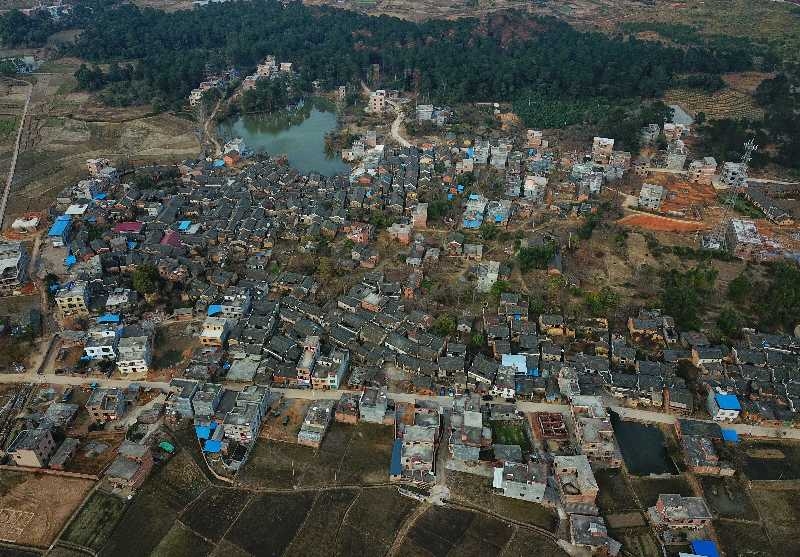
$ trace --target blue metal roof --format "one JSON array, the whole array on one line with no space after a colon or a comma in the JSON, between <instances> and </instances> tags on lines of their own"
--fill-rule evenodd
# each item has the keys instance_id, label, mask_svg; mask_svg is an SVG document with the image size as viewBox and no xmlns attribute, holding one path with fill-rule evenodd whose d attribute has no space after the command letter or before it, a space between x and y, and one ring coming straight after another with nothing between
<instances>
[{"instance_id":1,"label":"blue metal roof","mask_svg":"<svg viewBox=\"0 0 800 557\"><path fill-rule=\"evenodd\" d=\"M720 409L727 410L741 410L741 406L736 396L732 394L721 394L717 393L719 394L715 394L715 399Z\"/></svg>"},{"instance_id":2,"label":"blue metal roof","mask_svg":"<svg viewBox=\"0 0 800 557\"><path fill-rule=\"evenodd\" d=\"M63 215L57 218L57 219L51 227L48 232L48 236L64 236L69 227L71 223L71 217Z\"/></svg>"},{"instance_id":3,"label":"blue metal roof","mask_svg":"<svg viewBox=\"0 0 800 557\"><path fill-rule=\"evenodd\" d=\"M401 463L402 441L399 439L395 439L393 446L391 459L390 466L390 475L395 476L401 475L402 470Z\"/></svg>"},{"instance_id":4,"label":"blue metal roof","mask_svg":"<svg viewBox=\"0 0 800 557\"><path fill-rule=\"evenodd\" d=\"M185 231L189 229L191 225L191 221L187 220L185 220L179 222L178 229L182 231Z\"/></svg>"},{"instance_id":5,"label":"blue metal roof","mask_svg":"<svg viewBox=\"0 0 800 557\"><path fill-rule=\"evenodd\" d=\"M734 443L738 443L739 439L738 434L736 430L730 429L722 429L722 436L724 441Z\"/></svg>"},{"instance_id":6,"label":"blue metal roof","mask_svg":"<svg viewBox=\"0 0 800 557\"><path fill-rule=\"evenodd\" d=\"M107 194L105 193L96 193L93 195L93 199L96 200L104 200L107 198Z\"/></svg>"},{"instance_id":7,"label":"blue metal roof","mask_svg":"<svg viewBox=\"0 0 800 557\"><path fill-rule=\"evenodd\" d=\"M201 425L197 425L195 428L196 434L198 439L205 440L209 439L211 431L209 426Z\"/></svg>"},{"instance_id":8,"label":"blue metal roof","mask_svg":"<svg viewBox=\"0 0 800 557\"><path fill-rule=\"evenodd\" d=\"M64 262L65 266L70 267L75 264L76 264L77 260L76 256L74 255L69 255L65 258Z\"/></svg>"},{"instance_id":9,"label":"blue metal roof","mask_svg":"<svg viewBox=\"0 0 800 557\"><path fill-rule=\"evenodd\" d=\"M501 358L501 364L504 366L510 366L516 369L516 374L521 375L525 375L527 371L527 361L526 356L517 354L503 354Z\"/></svg>"},{"instance_id":10,"label":"blue metal roof","mask_svg":"<svg viewBox=\"0 0 800 557\"><path fill-rule=\"evenodd\" d=\"M700 555L704 557L719 557L719 552L715 543L711 540L695 540L691 542L692 552L697 555Z\"/></svg>"},{"instance_id":11,"label":"blue metal roof","mask_svg":"<svg viewBox=\"0 0 800 557\"><path fill-rule=\"evenodd\" d=\"M122 320L119 314L106 313L97 318L97 323L118 323Z\"/></svg>"},{"instance_id":12,"label":"blue metal roof","mask_svg":"<svg viewBox=\"0 0 800 557\"><path fill-rule=\"evenodd\" d=\"M204 452L211 453L216 453L220 452L223 443L219 440L212 440L210 439L205 441L204 448L203 447Z\"/></svg>"},{"instance_id":13,"label":"blue metal roof","mask_svg":"<svg viewBox=\"0 0 800 557\"><path fill-rule=\"evenodd\" d=\"M213 316L222 313L222 306L217 304L213 304L208 307L207 314L209 316Z\"/></svg>"}]
</instances>

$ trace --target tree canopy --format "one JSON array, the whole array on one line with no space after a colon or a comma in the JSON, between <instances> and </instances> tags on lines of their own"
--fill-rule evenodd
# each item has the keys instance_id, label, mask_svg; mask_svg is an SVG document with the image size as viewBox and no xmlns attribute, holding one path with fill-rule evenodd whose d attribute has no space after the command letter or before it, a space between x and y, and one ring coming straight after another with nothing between
<instances>
[{"instance_id":1,"label":"tree canopy","mask_svg":"<svg viewBox=\"0 0 800 557\"><path fill-rule=\"evenodd\" d=\"M111 2L90 2L91 23L66 52L94 63L138 61L129 80L141 102L162 101L169 105L183 102L188 92L202 80L208 69L253 68L267 53L294 63L305 79L318 79L330 86L359 81L373 63L380 66L382 86L422 92L439 102L486 100L510 100L529 90L566 99L651 97L659 95L677 72L727 72L749 65L749 57L722 56L720 48L708 45L680 49L627 37L580 31L553 18L539 18L516 12L492 15L485 23L476 19L438 20L417 23L384 16L377 18L327 7L309 7L297 2L283 4L275 0L213 4L188 11L167 12ZM28 18L12 10L0 20L0 33L6 45L37 44L58 26L51 20Z\"/></svg>"}]
</instances>

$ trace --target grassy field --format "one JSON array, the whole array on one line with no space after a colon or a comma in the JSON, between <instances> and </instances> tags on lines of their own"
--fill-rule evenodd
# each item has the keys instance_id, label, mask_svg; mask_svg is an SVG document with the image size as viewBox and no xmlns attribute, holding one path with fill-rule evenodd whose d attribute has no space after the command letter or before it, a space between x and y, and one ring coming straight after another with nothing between
<instances>
[{"instance_id":1,"label":"grassy field","mask_svg":"<svg viewBox=\"0 0 800 557\"><path fill-rule=\"evenodd\" d=\"M695 494L689 482L682 476L674 476L667 478L657 478L631 477L630 480L633 488L641 503L643 510L651 506L655 505L659 495L665 493L679 494L683 496L694 496Z\"/></svg>"},{"instance_id":2,"label":"grassy field","mask_svg":"<svg viewBox=\"0 0 800 557\"><path fill-rule=\"evenodd\" d=\"M619 469L610 469L606 470L600 470L594 474L600 488L597 503L603 515L612 514L636 510L637 506L632 492L625 480L623 471Z\"/></svg>"},{"instance_id":3,"label":"grassy field","mask_svg":"<svg viewBox=\"0 0 800 557\"><path fill-rule=\"evenodd\" d=\"M151 557L203 557L210 554L214 547L202 538L178 523L173 526L151 554Z\"/></svg>"},{"instance_id":4,"label":"grassy field","mask_svg":"<svg viewBox=\"0 0 800 557\"><path fill-rule=\"evenodd\" d=\"M788 554L800 555L800 539L797 535L797 526L800 522L800 506L798 502L800 495L800 490L770 490L756 486L749 492L756 506L775 548L780 548Z\"/></svg>"},{"instance_id":5,"label":"grassy field","mask_svg":"<svg viewBox=\"0 0 800 557\"><path fill-rule=\"evenodd\" d=\"M492 435L493 443L497 444L512 445L518 445L522 448L523 452L530 452L530 443L523 427L520 423L508 421L491 421L490 424L492 431Z\"/></svg>"},{"instance_id":6,"label":"grassy field","mask_svg":"<svg viewBox=\"0 0 800 557\"><path fill-rule=\"evenodd\" d=\"M658 557L662 556L660 544L649 527L644 527L609 529L609 535L623 544L623 547L628 554L640 557Z\"/></svg>"},{"instance_id":7,"label":"grassy field","mask_svg":"<svg viewBox=\"0 0 800 557\"><path fill-rule=\"evenodd\" d=\"M766 557L778 554L785 555L792 555L793 553L776 552L760 524L722 519L714 520L714 528L722 550L728 555L739 555L751 557Z\"/></svg>"},{"instance_id":8,"label":"grassy field","mask_svg":"<svg viewBox=\"0 0 800 557\"><path fill-rule=\"evenodd\" d=\"M736 480L732 478L698 477L703 489L705 499L715 516L722 518L755 521L759 520L758 513L754 506L747 488Z\"/></svg>"},{"instance_id":9,"label":"grassy field","mask_svg":"<svg viewBox=\"0 0 800 557\"><path fill-rule=\"evenodd\" d=\"M123 500L116 496L96 491L87 502L62 536L63 540L94 551L98 551L103 548L126 508Z\"/></svg>"}]
</instances>

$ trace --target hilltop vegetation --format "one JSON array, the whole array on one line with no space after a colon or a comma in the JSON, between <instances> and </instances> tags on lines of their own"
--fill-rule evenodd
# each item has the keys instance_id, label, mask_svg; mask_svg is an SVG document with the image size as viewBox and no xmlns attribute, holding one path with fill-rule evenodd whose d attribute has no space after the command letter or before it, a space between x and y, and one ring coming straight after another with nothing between
<instances>
[{"instance_id":1,"label":"hilltop vegetation","mask_svg":"<svg viewBox=\"0 0 800 557\"><path fill-rule=\"evenodd\" d=\"M150 102L163 107L176 107L203 77L207 68L252 67L268 53L292 61L306 77L323 80L328 86L359 80L371 64L380 64L383 86L423 92L440 101L510 100L531 87L543 94L576 99L603 98L658 97L677 72L716 73L750 68L753 60L746 56L728 54L726 44L683 49L667 47L651 42L580 31L552 18L536 18L517 13L497 14L484 23L474 19L414 23L386 17L374 18L336 9L308 7L295 2L286 6L272 0L258 0L169 13L127 5L92 4L92 21L67 52L94 63L137 60L133 72L103 72L106 83L127 82L139 93L131 101ZM25 19L10 11L0 27L4 43L11 45L34 45L57 26L45 18Z\"/></svg>"}]
</instances>

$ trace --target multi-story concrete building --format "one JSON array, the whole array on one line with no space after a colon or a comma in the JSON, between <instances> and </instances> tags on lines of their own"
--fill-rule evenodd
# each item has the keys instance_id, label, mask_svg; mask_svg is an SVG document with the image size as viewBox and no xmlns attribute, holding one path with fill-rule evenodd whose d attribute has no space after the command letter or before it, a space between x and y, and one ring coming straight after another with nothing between
<instances>
[{"instance_id":1,"label":"multi-story concrete building","mask_svg":"<svg viewBox=\"0 0 800 557\"><path fill-rule=\"evenodd\" d=\"M209 316L204 320L200 336L200 341L203 346L212 346L221 347L225 345L230 334L231 326L231 322L227 319L223 317L217 317Z\"/></svg>"},{"instance_id":2,"label":"multi-story concrete building","mask_svg":"<svg viewBox=\"0 0 800 557\"><path fill-rule=\"evenodd\" d=\"M717 168L717 161L712 157L706 157L692 161L690 164L688 173L690 182L706 185L711 185L715 173Z\"/></svg>"},{"instance_id":3,"label":"multi-story concrete building","mask_svg":"<svg viewBox=\"0 0 800 557\"><path fill-rule=\"evenodd\" d=\"M192 397L192 406L195 417L207 418L213 416L221 400L224 390L222 385L213 383L204 383Z\"/></svg>"},{"instance_id":4,"label":"multi-story concrete building","mask_svg":"<svg viewBox=\"0 0 800 557\"><path fill-rule=\"evenodd\" d=\"M727 226L725 236L725 241L728 251L737 257L744 260L757 259L763 246L763 240L754 222L749 220L731 218Z\"/></svg>"},{"instance_id":5,"label":"multi-story concrete building","mask_svg":"<svg viewBox=\"0 0 800 557\"><path fill-rule=\"evenodd\" d=\"M85 281L74 281L61 286L55 293L54 300L61 318L70 317L85 317L89 315L88 303L89 299L88 286Z\"/></svg>"},{"instance_id":6,"label":"multi-story concrete building","mask_svg":"<svg viewBox=\"0 0 800 557\"><path fill-rule=\"evenodd\" d=\"M577 439L580 445L581 452L593 462L599 465L613 467L619 467L622 462L622 456L608 415L599 397L589 396L574 396L571 401L571 410Z\"/></svg>"},{"instance_id":7,"label":"multi-story concrete building","mask_svg":"<svg viewBox=\"0 0 800 557\"><path fill-rule=\"evenodd\" d=\"M614 144L614 139L599 137L593 137L592 154L592 160L597 164L609 164L612 155Z\"/></svg>"},{"instance_id":8,"label":"multi-story concrete building","mask_svg":"<svg viewBox=\"0 0 800 557\"><path fill-rule=\"evenodd\" d=\"M654 211L658 211L666 195L666 191L663 186L646 183L642 185L638 199L638 206L643 209Z\"/></svg>"},{"instance_id":9,"label":"multi-story concrete building","mask_svg":"<svg viewBox=\"0 0 800 557\"><path fill-rule=\"evenodd\" d=\"M562 504L590 504L594 506L599 489L588 459L585 455L577 455L573 456L555 456L553 461L555 482Z\"/></svg>"},{"instance_id":10,"label":"multi-story concrete building","mask_svg":"<svg viewBox=\"0 0 800 557\"><path fill-rule=\"evenodd\" d=\"M741 163L731 162L724 162L720 177L720 181L722 185L732 188L738 188L745 185L747 178L747 169L745 165Z\"/></svg>"},{"instance_id":11,"label":"multi-story concrete building","mask_svg":"<svg viewBox=\"0 0 800 557\"><path fill-rule=\"evenodd\" d=\"M141 373L146 373L149 369L152 359L152 336L148 335L123 337L119 341L117 348L117 367L122 374Z\"/></svg>"},{"instance_id":12,"label":"multi-story concrete building","mask_svg":"<svg viewBox=\"0 0 800 557\"><path fill-rule=\"evenodd\" d=\"M50 457L56 449L56 444L49 429L27 429L20 432L14 440L7 451L16 465L21 466L41 468L46 466Z\"/></svg>"},{"instance_id":13,"label":"multi-story concrete building","mask_svg":"<svg viewBox=\"0 0 800 557\"><path fill-rule=\"evenodd\" d=\"M22 286L27 277L28 254L22 242L11 242L0 240L0 293L5 293L12 292Z\"/></svg>"},{"instance_id":14,"label":"multi-story concrete building","mask_svg":"<svg viewBox=\"0 0 800 557\"><path fill-rule=\"evenodd\" d=\"M385 90L376 90L370 94L368 104L369 112L374 113L382 113L385 109L386 104L387 94Z\"/></svg>"}]
</instances>

